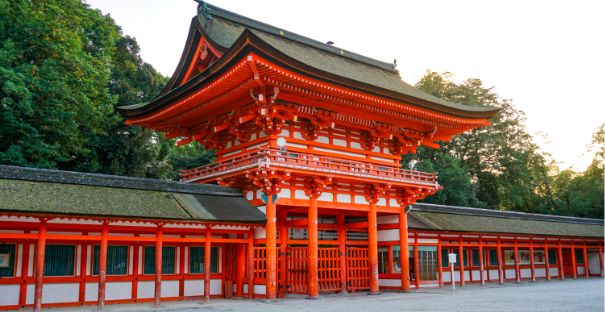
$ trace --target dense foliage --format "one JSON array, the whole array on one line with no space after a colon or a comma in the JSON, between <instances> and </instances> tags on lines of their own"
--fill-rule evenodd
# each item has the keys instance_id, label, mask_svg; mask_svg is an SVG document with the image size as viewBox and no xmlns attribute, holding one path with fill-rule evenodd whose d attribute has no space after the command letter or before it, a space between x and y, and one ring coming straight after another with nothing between
<instances>
[{"instance_id":1,"label":"dense foliage","mask_svg":"<svg viewBox=\"0 0 605 312\"><path fill-rule=\"evenodd\" d=\"M179 169L196 167L211 162L215 156L196 143L176 149L173 141L146 129L127 126L114 109L118 106L136 104L149 100L160 92L167 80L141 59L136 39L124 35L112 19L76 0L33 1L25 0L0 0L0 164L6 164L168 179L177 178ZM416 85L422 90L451 101L483 106L494 106L502 109L491 126L475 130L444 143L440 150L421 148L416 156L405 156L404 163L413 157L421 160L417 169L438 173L444 189L425 201L434 203L603 218L603 143L605 135L603 126L595 134L592 152L596 151L592 165L582 174L569 170L559 171L532 141L524 126L524 115L509 101L502 100L489 88L485 88L479 79L470 79L461 84L452 83L447 74L428 73Z\"/></svg>"}]
</instances>

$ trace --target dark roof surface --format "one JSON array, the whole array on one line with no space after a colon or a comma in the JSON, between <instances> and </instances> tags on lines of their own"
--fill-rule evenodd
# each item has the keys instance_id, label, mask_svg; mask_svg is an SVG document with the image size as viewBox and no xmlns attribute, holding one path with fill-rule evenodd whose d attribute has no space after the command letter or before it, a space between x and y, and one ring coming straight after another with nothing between
<instances>
[{"instance_id":1,"label":"dark roof surface","mask_svg":"<svg viewBox=\"0 0 605 312\"><path fill-rule=\"evenodd\" d=\"M404 82L393 64L380 61L367 57L293 33L249 18L212 5L205 2L199 1L197 18L201 29L205 36L220 49L227 51L247 32L268 46L291 59L317 71L321 77L333 76L342 78L333 82L339 83L343 79L359 84L362 90L395 99L402 96L407 99L420 101L417 105L459 116L489 118L496 113L497 109L489 107L471 106L450 102L426 93ZM126 116L137 116L147 113L147 109L140 109L148 103L120 107L120 112ZM157 107L151 104L152 110ZM175 76L179 75L178 71Z\"/></svg>"},{"instance_id":2,"label":"dark roof surface","mask_svg":"<svg viewBox=\"0 0 605 312\"><path fill-rule=\"evenodd\" d=\"M6 166L0 165L0 211L15 212L59 214L154 219L166 219L186 221L214 221L251 222L260 223L265 222L265 215L245 199L240 190L215 185L191 184L177 182L64 171Z\"/></svg>"},{"instance_id":3,"label":"dark roof surface","mask_svg":"<svg viewBox=\"0 0 605 312\"><path fill-rule=\"evenodd\" d=\"M409 224L411 228L466 232L504 233L564 236L591 237L603 237L604 225L604 220L550 215L534 214L518 212L462 207L426 204L414 204L410 213L412 220Z\"/></svg>"}]
</instances>

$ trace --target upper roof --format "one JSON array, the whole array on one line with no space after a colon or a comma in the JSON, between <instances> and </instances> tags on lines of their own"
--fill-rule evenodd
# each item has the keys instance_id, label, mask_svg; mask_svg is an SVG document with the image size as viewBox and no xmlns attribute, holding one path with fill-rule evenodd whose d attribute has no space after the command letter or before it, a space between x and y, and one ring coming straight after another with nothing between
<instances>
[{"instance_id":1,"label":"upper roof","mask_svg":"<svg viewBox=\"0 0 605 312\"><path fill-rule=\"evenodd\" d=\"M181 221L240 222L262 223L266 221L265 215L243 197L241 190L214 185L196 184L128 177L20 167L0 165L0 211L11 212L37 213L87 216L177 220Z\"/></svg>"},{"instance_id":2,"label":"upper roof","mask_svg":"<svg viewBox=\"0 0 605 312\"><path fill-rule=\"evenodd\" d=\"M310 76L379 96L400 101L405 101L417 106L462 117L489 118L497 112L496 108L464 105L450 102L423 92L404 82L393 64L380 61L364 56L287 31L214 6L205 2L199 1L197 20L192 23L197 23L190 31L197 31L216 48L226 53L240 44L246 44L247 40L240 40L245 36L252 37L272 51L273 56L288 60L287 65L296 64L298 70L302 69ZM174 90L190 87L184 84L180 86L178 81L189 66L193 53L184 51L181 63L166 88L153 102L121 107L120 112L127 117L136 117L144 115L168 104L161 101L166 95ZM196 47L190 42L197 39L190 34L185 50Z\"/></svg>"},{"instance_id":3,"label":"upper roof","mask_svg":"<svg viewBox=\"0 0 605 312\"><path fill-rule=\"evenodd\" d=\"M564 236L587 237L603 237L604 229L604 220L563 216L548 215L474 208L427 204L414 204L410 213L411 217L410 224L411 228L449 231L485 233L499 233Z\"/></svg>"}]
</instances>

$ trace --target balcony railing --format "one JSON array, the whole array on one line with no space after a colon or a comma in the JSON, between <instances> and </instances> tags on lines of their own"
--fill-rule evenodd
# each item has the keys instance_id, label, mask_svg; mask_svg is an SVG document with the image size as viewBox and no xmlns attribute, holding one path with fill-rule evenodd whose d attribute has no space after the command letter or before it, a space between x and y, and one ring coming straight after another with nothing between
<instances>
[{"instance_id":1,"label":"balcony railing","mask_svg":"<svg viewBox=\"0 0 605 312\"><path fill-rule=\"evenodd\" d=\"M387 166L326 156L322 156L304 153L282 151L274 149L262 149L244 155L204 166L188 170L181 170L180 174L182 182L190 182L202 180L209 180L213 178L251 169L278 168L307 171L323 175L344 176L355 178L364 178L378 180L382 180L386 182L420 184L434 186L438 186L436 174L404 169L392 166Z\"/></svg>"}]
</instances>

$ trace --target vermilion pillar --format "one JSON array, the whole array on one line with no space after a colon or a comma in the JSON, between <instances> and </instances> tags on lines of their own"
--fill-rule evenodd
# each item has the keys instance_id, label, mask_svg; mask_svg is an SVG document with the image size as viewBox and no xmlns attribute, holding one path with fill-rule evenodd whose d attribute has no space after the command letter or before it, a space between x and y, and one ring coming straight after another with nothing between
<instances>
[{"instance_id":1,"label":"vermilion pillar","mask_svg":"<svg viewBox=\"0 0 605 312\"><path fill-rule=\"evenodd\" d=\"M251 227L248 234L247 255L247 271L248 293L248 298L253 300L254 296L254 229Z\"/></svg>"},{"instance_id":2,"label":"vermilion pillar","mask_svg":"<svg viewBox=\"0 0 605 312\"><path fill-rule=\"evenodd\" d=\"M100 248L99 255L99 270L98 293L98 309L103 309L105 302L106 278L107 258L108 236L108 227L106 223L104 223L102 228Z\"/></svg>"},{"instance_id":3,"label":"vermilion pillar","mask_svg":"<svg viewBox=\"0 0 605 312\"><path fill-rule=\"evenodd\" d=\"M409 245L408 241L409 239L408 235L407 214L405 210L405 205L402 205L399 218L400 250L401 283L403 291L409 291L410 287L409 259Z\"/></svg>"},{"instance_id":4,"label":"vermilion pillar","mask_svg":"<svg viewBox=\"0 0 605 312\"><path fill-rule=\"evenodd\" d=\"M286 258L288 239L287 213L286 210L280 210L278 214L279 214L279 236L280 242L279 265L279 270L281 274L277 274L280 277L279 286L280 297L285 295L287 291L287 265Z\"/></svg>"},{"instance_id":5,"label":"vermilion pillar","mask_svg":"<svg viewBox=\"0 0 605 312\"><path fill-rule=\"evenodd\" d=\"M439 287L442 288L443 286L443 277L442 258L443 258L441 242L441 237L442 236L438 235L438 244L437 249L438 247L437 253L438 273L438 277Z\"/></svg>"},{"instance_id":6,"label":"vermilion pillar","mask_svg":"<svg viewBox=\"0 0 605 312\"><path fill-rule=\"evenodd\" d=\"M589 278L590 274L590 271L588 262L587 247L585 242L584 241L583 249L584 267L584 274L586 278Z\"/></svg>"},{"instance_id":7,"label":"vermilion pillar","mask_svg":"<svg viewBox=\"0 0 605 312\"><path fill-rule=\"evenodd\" d=\"M419 259L419 242L418 235L417 232L414 238L414 268L415 284L415 288L418 289L420 288L420 280Z\"/></svg>"},{"instance_id":8,"label":"vermilion pillar","mask_svg":"<svg viewBox=\"0 0 605 312\"><path fill-rule=\"evenodd\" d=\"M465 260L463 245L462 240L462 236L460 236L459 239L459 270L460 286L465 286L464 263L464 258ZM453 278L452 276L452 280L453 282Z\"/></svg>"},{"instance_id":9,"label":"vermilion pillar","mask_svg":"<svg viewBox=\"0 0 605 312\"><path fill-rule=\"evenodd\" d=\"M573 241L571 243L571 253L572 271L572 276L575 280L577 277L577 263L575 253L575 245Z\"/></svg>"},{"instance_id":10,"label":"vermilion pillar","mask_svg":"<svg viewBox=\"0 0 605 312\"><path fill-rule=\"evenodd\" d=\"M368 246L369 258L370 280L369 282L370 286L370 294L379 294L378 273L378 256L377 233L377 217L376 204L377 200L372 200L369 205L368 220Z\"/></svg>"},{"instance_id":11,"label":"vermilion pillar","mask_svg":"<svg viewBox=\"0 0 605 312\"><path fill-rule=\"evenodd\" d=\"M480 275L481 284L483 285L485 284L484 273L484 264L483 245L483 241L481 237L479 237L479 244L478 249L479 255Z\"/></svg>"},{"instance_id":12,"label":"vermilion pillar","mask_svg":"<svg viewBox=\"0 0 605 312\"><path fill-rule=\"evenodd\" d=\"M277 236L276 229L276 206L273 200L273 194L267 194L266 216L267 220L266 227L266 273L267 271L266 280L266 299L271 300L276 299L277 289L277 260L276 237Z\"/></svg>"},{"instance_id":13,"label":"vermilion pillar","mask_svg":"<svg viewBox=\"0 0 605 312\"><path fill-rule=\"evenodd\" d=\"M603 257L603 250L601 246L599 246L598 251L599 256L600 274L602 278L604 275Z\"/></svg>"},{"instance_id":14,"label":"vermilion pillar","mask_svg":"<svg viewBox=\"0 0 605 312\"><path fill-rule=\"evenodd\" d=\"M245 270L246 263L245 262L245 248L246 246L242 244L238 244L236 248L236 261L237 265L236 272L236 297L243 297L243 289Z\"/></svg>"},{"instance_id":15,"label":"vermilion pillar","mask_svg":"<svg viewBox=\"0 0 605 312\"><path fill-rule=\"evenodd\" d=\"M504 279L503 278L502 258L501 241L501 240L498 236L497 243L497 250L498 270L498 278L499 284L503 284Z\"/></svg>"},{"instance_id":16,"label":"vermilion pillar","mask_svg":"<svg viewBox=\"0 0 605 312\"><path fill-rule=\"evenodd\" d=\"M545 269L546 279L549 280L550 280L550 273L549 254L548 242L545 238L544 245L544 253L545 265Z\"/></svg>"},{"instance_id":17,"label":"vermilion pillar","mask_svg":"<svg viewBox=\"0 0 605 312\"><path fill-rule=\"evenodd\" d=\"M311 299L316 299L319 293L318 282L318 222L317 199L316 194L311 194L309 202L308 215L308 246L307 255L308 265L307 263L308 273L307 279L308 285L308 297Z\"/></svg>"},{"instance_id":18,"label":"vermilion pillar","mask_svg":"<svg viewBox=\"0 0 605 312\"><path fill-rule=\"evenodd\" d=\"M162 268L162 257L163 239L163 235L162 228L158 227L156 235L155 256L155 279L154 302L154 306L159 308L161 300L161 290Z\"/></svg>"},{"instance_id":19,"label":"vermilion pillar","mask_svg":"<svg viewBox=\"0 0 605 312\"><path fill-rule=\"evenodd\" d=\"M558 245L558 256L559 272L559 276L561 280L563 280L565 279L564 266L563 259L561 242L559 240Z\"/></svg>"},{"instance_id":20,"label":"vermilion pillar","mask_svg":"<svg viewBox=\"0 0 605 312\"><path fill-rule=\"evenodd\" d=\"M347 292L347 284L346 286L347 281L346 260L346 246L347 232L345 226L345 214L341 213L337 215L338 234L339 246L340 266L341 288L341 292Z\"/></svg>"},{"instance_id":21,"label":"vermilion pillar","mask_svg":"<svg viewBox=\"0 0 605 312\"><path fill-rule=\"evenodd\" d=\"M34 307L34 312L38 312L41 311L42 303L42 298L43 278L44 272L45 252L46 242L47 228L46 221L42 219L42 223L39 230L38 241L36 251L35 278L35 284Z\"/></svg>"},{"instance_id":22,"label":"vermilion pillar","mask_svg":"<svg viewBox=\"0 0 605 312\"><path fill-rule=\"evenodd\" d=\"M204 253L204 303L208 303L210 298L210 286L211 278L210 280L211 268L211 240L212 238L211 233L211 229L207 227L206 232L206 238L204 248L205 246Z\"/></svg>"},{"instance_id":23,"label":"vermilion pillar","mask_svg":"<svg viewBox=\"0 0 605 312\"><path fill-rule=\"evenodd\" d=\"M534 239L530 238L530 265L531 275L531 279L534 283L536 281L535 270L535 264L534 253L533 240Z\"/></svg>"},{"instance_id":24,"label":"vermilion pillar","mask_svg":"<svg viewBox=\"0 0 605 312\"><path fill-rule=\"evenodd\" d=\"M518 255L518 245L517 238L515 238L514 241L513 249L514 257L515 277L516 283L520 283L521 279L520 273L520 269Z\"/></svg>"}]
</instances>

